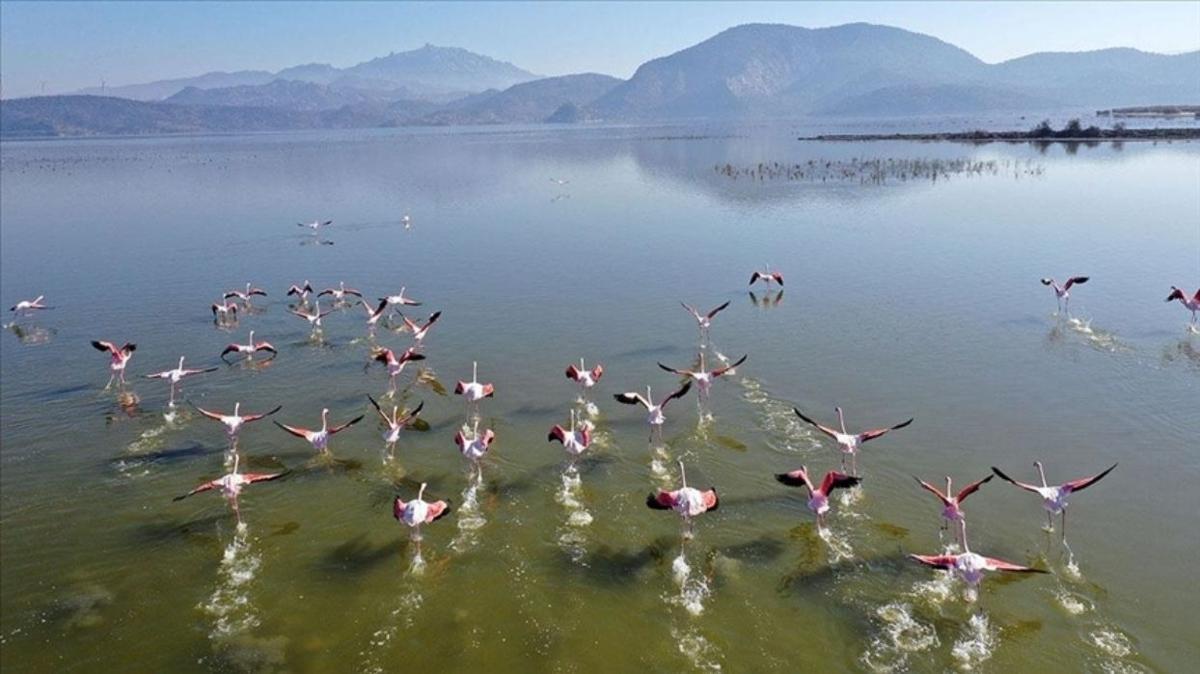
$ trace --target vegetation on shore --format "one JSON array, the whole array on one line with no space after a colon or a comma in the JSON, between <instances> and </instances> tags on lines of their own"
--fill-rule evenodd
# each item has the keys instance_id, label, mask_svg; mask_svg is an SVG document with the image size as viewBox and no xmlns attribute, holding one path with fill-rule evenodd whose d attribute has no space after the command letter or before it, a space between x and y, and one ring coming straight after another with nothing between
<instances>
[{"instance_id":1,"label":"vegetation on shore","mask_svg":"<svg viewBox=\"0 0 1200 674\"><path fill-rule=\"evenodd\" d=\"M1091 125L1085 128L1079 119L1071 119L1062 129L1054 129L1047 119L1028 131L997 131L977 130L962 132L876 134L838 134L801 137L800 140L836 141L881 140L949 141L978 142L1081 142L1102 140L1125 141L1150 140L1191 140L1200 139L1200 128L1157 128L1131 129L1119 122L1109 129Z\"/></svg>"}]
</instances>

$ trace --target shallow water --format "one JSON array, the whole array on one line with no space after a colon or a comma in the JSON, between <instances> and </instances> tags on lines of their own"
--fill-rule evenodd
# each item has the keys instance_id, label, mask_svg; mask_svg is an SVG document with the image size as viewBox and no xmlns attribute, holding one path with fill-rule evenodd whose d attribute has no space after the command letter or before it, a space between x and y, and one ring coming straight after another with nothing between
<instances>
[{"instance_id":1,"label":"shallow water","mask_svg":"<svg viewBox=\"0 0 1200 674\"><path fill-rule=\"evenodd\" d=\"M5 306L44 292L55 307L0 334L3 428L0 456L0 665L7 671L397 671L401 668L508 671L794 671L798 661L841 671L1185 671L1199 654L1195 569L1200 457L1194 452L1200 345L1180 305L1162 303L1170 286L1200 283L1200 145L1131 143L1096 147L796 142L805 129L422 130L0 144L0 270ZM449 388L477 362L498 395L482 404L483 424L499 434L476 488L451 439L466 413L461 401L418 384L405 401L424 400L429 432L405 432L391 463L366 396L386 393L387 374L373 364L361 307L327 316L320 346L288 311L284 289L307 278L321 289L343 280L375 297L405 288L443 318L426 340L427 367ZM1029 481L1040 458L1054 482L1121 465L1101 483L1071 500L1069 561L1034 497L995 479L967 502L972 550L1052 570L1054 575L989 579L970 605L959 585L902 557L939 551L939 505L910 478L975 480L995 465ZM209 408L261 410L280 404L279 422L312 426L325 405L334 421L370 415L330 443L336 461L314 462L311 448L264 421L242 430L243 469L292 474L243 492L243 529L218 495L170 500L224 471L224 430L184 405L166 421L167 385L140 376L173 366L179 357L221 370L184 381L181 398ZM802 463L819 472L838 466L838 453L791 414L793 404L828 424L839 404L854 428L917 418L912 426L869 444L860 458L864 487L834 499L826 534L819 535L800 494L771 478ZM734 376L716 382L704 424L693 393L668 409L664 448L648 448L642 411L617 404L610 395L650 384L659 396L676 384L655 362L684 367L695 357L697 329L678 301L709 307L733 300L713 324L709 357L750 355ZM1040 169L884 182L730 179L714 166L885 159L986 161ZM606 366L593 397L599 440L575 468L545 436L552 423L565 423L578 391L561 372L581 357ZM683 544L678 517L644 507L649 489L677 483L676 459L686 460L689 483L718 486L723 501ZM390 516L394 494L411 497L421 481L456 511L422 530L421 552ZM141 399L136 411L120 407L92 338L137 341L129 388ZM248 280L271 293L229 332L213 326L207 305ZM251 330L281 351L268 367L223 366L218 352ZM1073 321L1055 315L1055 299L1038 277L1090 274L1072 296ZM786 273L784 297L747 294L749 272L766 263ZM320 245L295 222L334 218ZM380 328L376 343L403 348L409 337Z\"/></svg>"}]
</instances>

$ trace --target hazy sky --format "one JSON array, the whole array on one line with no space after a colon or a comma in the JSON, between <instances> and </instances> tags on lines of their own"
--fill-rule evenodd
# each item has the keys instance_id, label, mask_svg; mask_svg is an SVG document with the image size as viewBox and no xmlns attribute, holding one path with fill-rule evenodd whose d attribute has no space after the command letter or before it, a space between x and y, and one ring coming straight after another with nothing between
<instances>
[{"instance_id":1,"label":"hazy sky","mask_svg":"<svg viewBox=\"0 0 1200 674\"><path fill-rule=\"evenodd\" d=\"M456 3L212 2L190 3L120 2L33 2L0 0L0 74L5 98L37 94L67 92L106 80L111 86L199 74L210 70L277 69L301 63L321 62L343 67L389 53L431 44L464 47L548 76L589 70L627 78L644 61L683 49L733 25L750 22L773 22L815 27L862 21L892 25L929 34L961 47L991 63L1037 51L1070 51L1124 46L1169 53L1200 49L1200 1L1178 2L1017 3L1013 2L700 3Z\"/></svg>"}]
</instances>

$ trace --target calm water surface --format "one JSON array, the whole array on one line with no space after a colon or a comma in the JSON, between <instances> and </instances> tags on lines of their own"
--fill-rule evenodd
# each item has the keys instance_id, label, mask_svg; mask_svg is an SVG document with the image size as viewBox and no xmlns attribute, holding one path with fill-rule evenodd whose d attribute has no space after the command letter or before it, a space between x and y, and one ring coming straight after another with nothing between
<instances>
[{"instance_id":1,"label":"calm water surface","mask_svg":"<svg viewBox=\"0 0 1200 674\"><path fill-rule=\"evenodd\" d=\"M1186 331L1187 311L1162 301L1172 283L1193 290L1200 281L1200 144L1089 146L798 143L802 129L653 129L359 132L3 144L0 159L0 277L4 307L44 292L55 307L0 334L3 424L0 458L0 663L5 671L488 671L509 672L676 671L793 672L801 665L840 671L1187 671L1199 656L1196 409L1200 387L1200 336ZM242 496L243 530L217 495L170 500L223 471L224 430L185 406L166 420L167 385L140 376L187 361L221 370L185 381L183 398L209 408L263 410L281 403L280 422L312 426L326 405L335 421L370 412L366 396L387 391L359 306L327 316L321 345L287 309L286 287L309 278L319 289L343 280L375 297L401 288L444 316L426 341L428 375L451 387L476 361L499 393L483 405L483 423L499 434L475 491L451 438L466 414L462 402L422 383L405 391L407 405L423 399L430 430L403 435L395 462L386 462L375 416L333 438L331 463L267 422L247 427L240 444L251 471L292 470L285 480L250 487ZM1033 496L995 480L967 502L973 550L1050 570L1052 575L989 579L975 604L964 603L960 588L903 556L940 551L938 505L911 478L976 480L995 465L1029 481L1040 458L1055 482L1121 464L1104 482L1072 499L1069 560ZM839 462L832 445L796 421L792 404L829 423L840 404L855 428L917 418L913 426L866 446L863 488L836 499L827 537L818 536L801 494L771 478L802 463L821 473ZM706 423L691 395L668 410L664 447L648 447L642 412L613 402L613 392L676 384L654 364L689 365L698 337L680 302L732 306L715 321L709 357L750 355L734 376L716 383ZM735 179L714 168L772 162L841 167L856 159L984 161L972 175ZM544 439L552 423L565 422L577 391L561 372L580 357L606 366L595 399L599 440L572 480L562 450ZM695 538L682 548L677 517L645 508L645 493L678 480L674 459L686 460L690 483L719 487L722 508L698 519ZM408 534L391 517L390 500L425 483L456 512L426 529L418 568ZM87 344L96 338L138 343L129 373L140 407L124 411L105 385L107 360ZM271 293L229 331L213 326L207 305L248 280ZM281 350L269 367L221 364L219 350L253 330ZM1056 316L1054 298L1038 277L1090 274L1073 296L1074 322ZM747 294L749 271L768 263L787 274L783 297ZM332 217L323 246L294 225ZM380 328L373 342L402 349L410 336Z\"/></svg>"}]
</instances>

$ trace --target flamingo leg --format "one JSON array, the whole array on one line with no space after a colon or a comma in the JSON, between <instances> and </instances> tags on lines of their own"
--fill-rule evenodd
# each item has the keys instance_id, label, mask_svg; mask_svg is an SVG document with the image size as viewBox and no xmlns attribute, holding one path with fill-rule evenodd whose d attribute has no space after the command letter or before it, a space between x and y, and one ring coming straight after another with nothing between
<instances>
[{"instance_id":1,"label":"flamingo leg","mask_svg":"<svg viewBox=\"0 0 1200 674\"><path fill-rule=\"evenodd\" d=\"M105 391L109 390L112 386L116 377L116 372L110 373L110 377L104 389Z\"/></svg>"},{"instance_id":2,"label":"flamingo leg","mask_svg":"<svg viewBox=\"0 0 1200 674\"><path fill-rule=\"evenodd\" d=\"M1064 545L1066 545L1066 515L1067 511L1065 507L1061 514L1061 524L1062 528L1061 539Z\"/></svg>"},{"instance_id":3,"label":"flamingo leg","mask_svg":"<svg viewBox=\"0 0 1200 674\"><path fill-rule=\"evenodd\" d=\"M1053 522L1053 516L1051 512L1047 511L1047 525L1046 530L1051 533L1054 529Z\"/></svg>"}]
</instances>

